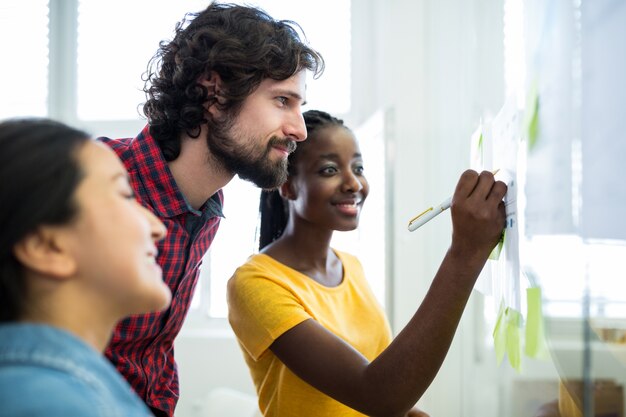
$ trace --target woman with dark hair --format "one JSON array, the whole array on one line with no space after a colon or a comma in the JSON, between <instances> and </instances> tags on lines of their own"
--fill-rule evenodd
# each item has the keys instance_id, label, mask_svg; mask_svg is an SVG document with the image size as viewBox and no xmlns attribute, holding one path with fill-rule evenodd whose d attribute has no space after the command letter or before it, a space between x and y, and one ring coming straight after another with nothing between
<instances>
[{"instance_id":1,"label":"woman with dark hair","mask_svg":"<svg viewBox=\"0 0 626 417\"><path fill-rule=\"evenodd\" d=\"M16 119L0 122L0 305L0 415L12 416L151 416L150 411L132 391L128 384L102 354L118 321L128 315L162 310L168 306L172 294L161 278L161 271L155 260L157 254L155 243L165 236L165 228L161 222L135 200L124 166L109 147L89 139L87 134L60 123L45 119Z\"/></svg>"},{"instance_id":2,"label":"woman with dark hair","mask_svg":"<svg viewBox=\"0 0 626 417\"><path fill-rule=\"evenodd\" d=\"M425 416L423 412L413 407L431 383L444 359L472 287L503 229L505 184L494 180L492 173L468 171L460 177L452 202L453 235L451 245L426 297L412 319L393 340L384 314L368 286L360 263L356 257L329 247L333 232L353 230L357 227L360 212L369 190L364 174L362 158L354 135L341 121L321 111L304 112L308 137L289 158L289 179L276 191L263 193L261 204L261 224L260 253L253 256L235 272L228 285L229 320L236 334L257 390L261 410L265 416L413 416Z\"/></svg>"}]
</instances>

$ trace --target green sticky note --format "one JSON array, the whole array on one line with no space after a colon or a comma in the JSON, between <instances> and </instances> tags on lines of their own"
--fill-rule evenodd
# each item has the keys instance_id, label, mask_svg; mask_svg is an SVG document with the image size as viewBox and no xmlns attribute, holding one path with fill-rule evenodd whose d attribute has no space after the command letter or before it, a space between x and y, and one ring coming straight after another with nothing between
<instances>
[{"instance_id":1,"label":"green sticky note","mask_svg":"<svg viewBox=\"0 0 626 417\"><path fill-rule=\"evenodd\" d=\"M539 102L537 82L535 81L531 86L527 97L526 104L524 122L524 130L526 134L528 142L528 149L532 150L536 145L539 132Z\"/></svg>"},{"instance_id":2,"label":"green sticky note","mask_svg":"<svg viewBox=\"0 0 626 417\"><path fill-rule=\"evenodd\" d=\"M523 320L521 313L509 307L504 308L504 303L502 300L493 333L494 345L497 363L499 366L506 355L511 366L518 372L521 370L521 332Z\"/></svg>"},{"instance_id":3,"label":"green sticky note","mask_svg":"<svg viewBox=\"0 0 626 417\"><path fill-rule=\"evenodd\" d=\"M490 254L488 258L488 259L493 260L498 260L504 243L506 230L502 232L502 233L499 241L494 248Z\"/></svg>"},{"instance_id":4,"label":"green sticky note","mask_svg":"<svg viewBox=\"0 0 626 417\"><path fill-rule=\"evenodd\" d=\"M484 141L483 124L481 120L478 126L471 136L471 151L472 164L474 169L480 169L484 162Z\"/></svg>"},{"instance_id":5,"label":"green sticky note","mask_svg":"<svg viewBox=\"0 0 626 417\"><path fill-rule=\"evenodd\" d=\"M527 317L525 333L525 354L530 357L540 359L546 359L548 351L545 336L543 322L541 289L538 287L527 288Z\"/></svg>"},{"instance_id":6,"label":"green sticky note","mask_svg":"<svg viewBox=\"0 0 626 417\"><path fill-rule=\"evenodd\" d=\"M493 333L494 345L496 356L498 366L502 361L504 357L506 350L506 340L505 333L504 318L505 310L503 301L501 301L499 311Z\"/></svg>"},{"instance_id":7,"label":"green sticky note","mask_svg":"<svg viewBox=\"0 0 626 417\"><path fill-rule=\"evenodd\" d=\"M521 336L522 318L521 313L511 308L507 308L505 314L505 319L506 349L509 362L514 369L519 372L521 369Z\"/></svg>"}]
</instances>

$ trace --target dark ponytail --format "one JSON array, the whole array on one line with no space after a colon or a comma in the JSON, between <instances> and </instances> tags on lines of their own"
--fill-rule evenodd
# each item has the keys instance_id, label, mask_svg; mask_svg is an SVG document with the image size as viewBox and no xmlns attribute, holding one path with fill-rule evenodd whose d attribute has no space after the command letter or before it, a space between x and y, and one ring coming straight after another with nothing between
<instances>
[{"instance_id":1,"label":"dark ponytail","mask_svg":"<svg viewBox=\"0 0 626 417\"><path fill-rule=\"evenodd\" d=\"M261 193L259 210L261 218L259 242L259 250L261 250L266 246L281 236L287 223L288 217L288 210L287 206L277 190L263 190Z\"/></svg>"},{"instance_id":2,"label":"dark ponytail","mask_svg":"<svg viewBox=\"0 0 626 417\"><path fill-rule=\"evenodd\" d=\"M277 190L263 190L261 193L259 210L261 219L260 224L259 250L276 240L282 235L287 224L289 211L287 205ZM336 118L325 112L317 110L310 110L303 113L304 120L306 125L308 137L304 142L300 142L294 152L289 155L288 175L292 176L296 175L294 167L296 161L302 149L308 145L323 128L331 126L338 126L345 127L342 119Z\"/></svg>"}]
</instances>

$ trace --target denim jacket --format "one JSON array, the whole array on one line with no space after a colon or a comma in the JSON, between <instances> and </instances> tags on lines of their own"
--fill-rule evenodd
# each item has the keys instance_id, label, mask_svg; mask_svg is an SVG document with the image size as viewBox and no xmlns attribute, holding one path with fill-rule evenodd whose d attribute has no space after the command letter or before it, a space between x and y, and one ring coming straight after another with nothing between
<instances>
[{"instance_id":1,"label":"denim jacket","mask_svg":"<svg viewBox=\"0 0 626 417\"><path fill-rule=\"evenodd\" d=\"M105 417L152 416L149 410L135 394L127 383L104 356L73 335L63 330L45 325L18 323L0 324L0 417L43 416L49 417L92 416Z\"/></svg>"}]
</instances>

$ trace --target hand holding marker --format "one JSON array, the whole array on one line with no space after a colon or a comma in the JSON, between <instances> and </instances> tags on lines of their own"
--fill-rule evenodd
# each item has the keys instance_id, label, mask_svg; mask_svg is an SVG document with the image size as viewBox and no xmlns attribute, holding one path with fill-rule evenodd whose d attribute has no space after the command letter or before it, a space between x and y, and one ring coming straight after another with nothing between
<instances>
[{"instance_id":1,"label":"hand holding marker","mask_svg":"<svg viewBox=\"0 0 626 417\"><path fill-rule=\"evenodd\" d=\"M444 211L450 208L451 204L452 196L451 196L435 207L431 207L427 209L420 214L416 216L409 221L408 228L409 231L414 231ZM498 169L492 171L493 176L500 170Z\"/></svg>"}]
</instances>

